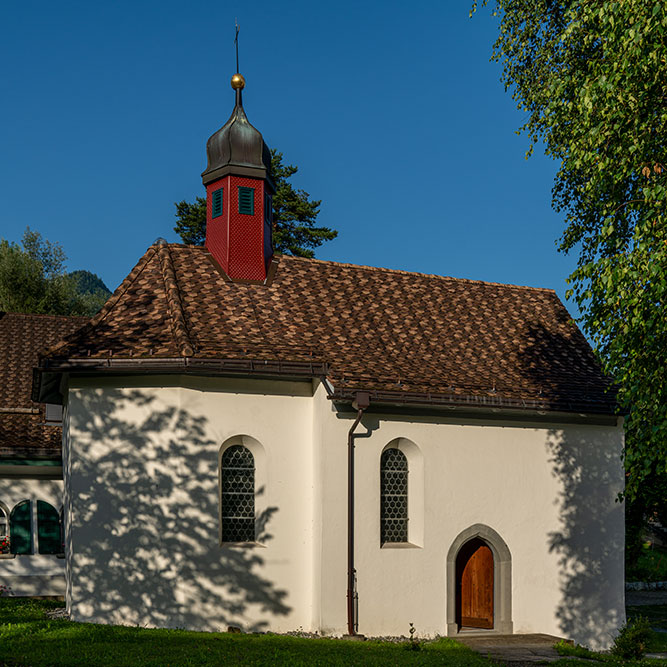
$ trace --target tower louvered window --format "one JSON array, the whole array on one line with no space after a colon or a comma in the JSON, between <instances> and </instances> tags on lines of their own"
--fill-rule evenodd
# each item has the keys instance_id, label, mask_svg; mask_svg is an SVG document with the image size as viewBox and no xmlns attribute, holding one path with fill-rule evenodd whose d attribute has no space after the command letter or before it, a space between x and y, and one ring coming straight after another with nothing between
<instances>
[{"instance_id":1,"label":"tower louvered window","mask_svg":"<svg viewBox=\"0 0 667 667\"><path fill-rule=\"evenodd\" d=\"M254 188L251 188L239 186L238 190L239 210L238 208L240 214L254 215Z\"/></svg>"},{"instance_id":2,"label":"tower louvered window","mask_svg":"<svg viewBox=\"0 0 667 667\"><path fill-rule=\"evenodd\" d=\"M252 454L246 447L239 445L234 445L224 451L221 458L221 532L222 542L255 542L255 475L254 458Z\"/></svg>"},{"instance_id":3,"label":"tower louvered window","mask_svg":"<svg viewBox=\"0 0 667 667\"><path fill-rule=\"evenodd\" d=\"M219 188L212 193L212 218L215 218L221 216L223 212L223 192L224 188Z\"/></svg>"},{"instance_id":4,"label":"tower louvered window","mask_svg":"<svg viewBox=\"0 0 667 667\"><path fill-rule=\"evenodd\" d=\"M389 448L382 453L381 460L381 543L403 543L408 541L408 464L405 455L399 450L395 448Z\"/></svg>"}]
</instances>

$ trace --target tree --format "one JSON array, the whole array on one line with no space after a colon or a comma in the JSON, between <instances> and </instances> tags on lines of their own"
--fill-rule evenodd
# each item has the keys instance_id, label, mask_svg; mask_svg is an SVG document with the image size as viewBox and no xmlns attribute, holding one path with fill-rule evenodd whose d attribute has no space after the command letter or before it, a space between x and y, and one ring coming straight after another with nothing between
<instances>
[{"instance_id":1,"label":"tree","mask_svg":"<svg viewBox=\"0 0 667 667\"><path fill-rule=\"evenodd\" d=\"M314 257L314 248L337 237L337 231L330 228L315 226L321 200L311 200L307 192L293 187L288 179L298 171L298 167L291 165L282 165L283 154L271 149L271 176L277 191L273 199L273 217L274 225L273 240L275 252L305 257ZM206 199L198 196L193 204L183 201L175 203L177 223L174 229L181 237L184 243L203 246L205 240L206 226Z\"/></svg>"},{"instance_id":2,"label":"tree","mask_svg":"<svg viewBox=\"0 0 667 667\"><path fill-rule=\"evenodd\" d=\"M606 371L618 382L621 405L632 409L626 421L625 463L627 475L626 498L643 498L656 509L667 513L667 296L666 162L667 138L667 4L633 0L493 0L493 9L500 17L500 29L492 57L503 64L503 81L527 119L522 127L533 145L540 140L548 154L560 163L553 189L553 208L565 216L566 226L558 248L563 252L578 251L578 267L570 277L569 296L579 305L583 327L593 342Z\"/></svg>"},{"instance_id":3,"label":"tree","mask_svg":"<svg viewBox=\"0 0 667 667\"><path fill-rule=\"evenodd\" d=\"M86 293L77 289L76 279L65 272L66 255L59 244L43 239L40 234L27 228L22 239L22 247L5 239L0 240L0 310L4 311L62 315L91 315L98 311L110 293L101 280L92 274L105 288L94 293Z\"/></svg>"}]
</instances>

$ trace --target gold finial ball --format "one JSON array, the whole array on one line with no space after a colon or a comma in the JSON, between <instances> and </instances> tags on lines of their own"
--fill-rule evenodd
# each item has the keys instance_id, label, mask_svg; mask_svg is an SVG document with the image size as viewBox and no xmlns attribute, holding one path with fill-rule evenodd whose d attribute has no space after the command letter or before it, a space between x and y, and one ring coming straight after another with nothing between
<instances>
[{"instance_id":1,"label":"gold finial ball","mask_svg":"<svg viewBox=\"0 0 667 667\"><path fill-rule=\"evenodd\" d=\"M243 89L245 86L245 78L239 73L237 73L232 76L231 81L231 87L236 90Z\"/></svg>"}]
</instances>

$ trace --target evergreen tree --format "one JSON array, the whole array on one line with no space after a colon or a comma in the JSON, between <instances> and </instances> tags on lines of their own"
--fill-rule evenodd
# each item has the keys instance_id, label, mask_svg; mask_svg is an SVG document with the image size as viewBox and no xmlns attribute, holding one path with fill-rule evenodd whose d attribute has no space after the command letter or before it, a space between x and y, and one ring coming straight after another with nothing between
<instances>
[{"instance_id":1,"label":"evergreen tree","mask_svg":"<svg viewBox=\"0 0 667 667\"><path fill-rule=\"evenodd\" d=\"M283 154L271 149L271 174L276 190L273 200L273 217L274 225L273 240L275 252L305 257L314 257L314 249L338 236L336 231L327 227L315 226L321 201L311 199L307 192L293 187L289 180L298 171L298 167L291 165L283 165ZM194 203L182 201L175 204L177 223L174 228L185 244L204 245L206 230L206 199L198 196Z\"/></svg>"}]
</instances>

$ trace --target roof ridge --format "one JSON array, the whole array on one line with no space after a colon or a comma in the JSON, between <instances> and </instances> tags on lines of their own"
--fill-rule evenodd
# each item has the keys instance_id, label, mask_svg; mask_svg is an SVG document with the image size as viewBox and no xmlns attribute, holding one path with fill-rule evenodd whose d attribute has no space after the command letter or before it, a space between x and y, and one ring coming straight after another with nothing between
<instances>
[{"instance_id":1,"label":"roof ridge","mask_svg":"<svg viewBox=\"0 0 667 667\"><path fill-rule=\"evenodd\" d=\"M191 342L186 325L184 312L173 264L168 244L164 243L158 245L157 251L161 270L165 288L165 293L175 338L180 352L183 356L188 357L194 355L194 349Z\"/></svg>"},{"instance_id":2,"label":"roof ridge","mask_svg":"<svg viewBox=\"0 0 667 667\"><path fill-rule=\"evenodd\" d=\"M150 258L149 254L151 250L155 252L154 246L149 246L146 251L133 268L104 304L98 313L91 318L79 329L75 333L89 332L103 320L127 291L131 285L141 273L146 266ZM49 348L45 350L40 351L39 355L40 359L50 355L65 347L69 344L68 335Z\"/></svg>"},{"instance_id":3,"label":"roof ridge","mask_svg":"<svg viewBox=\"0 0 667 667\"><path fill-rule=\"evenodd\" d=\"M541 291L555 294L555 289L543 287L537 287L487 281L477 279L459 278L452 276L444 276L439 274L427 273L382 267L378 267L367 265L361 265L331 260L325 260L314 258L308 258L291 255L281 255L280 259L286 258L290 261L302 261L336 265L338 266L397 274L417 276L460 282L512 288L516 289L532 291Z\"/></svg>"},{"instance_id":4,"label":"roof ridge","mask_svg":"<svg viewBox=\"0 0 667 667\"><path fill-rule=\"evenodd\" d=\"M469 283L493 286L505 287L522 290L537 291L546 292L556 294L555 289L543 287L538 287L488 281L476 279L460 278L432 273L426 273L366 265L355 264L347 262L341 262L333 260L326 260L314 258L300 257L293 255L282 254L277 257L281 260L285 259L289 261L312 262L366 270L384 272L396 274L417 276L447 280L464 283ZM206 250L205 246L201 246L175 243L169 243L168 246L178 248L193 250Z\"/></svg>"},{"instance_id":5,"label":"roof ridge","mask_svg":"<svg viewBox=\"0 0 667 667\"><path fill-rule=\"evenodd\" d=\"M87 316L83 315L59 315L48 313L30 313L15 311L0 311L0 318L6 316L6 315L23 317L28 318L47 318L65 320L74 320L76 319L87 320L91 319Z\"/></svg>"}]
</instances>

